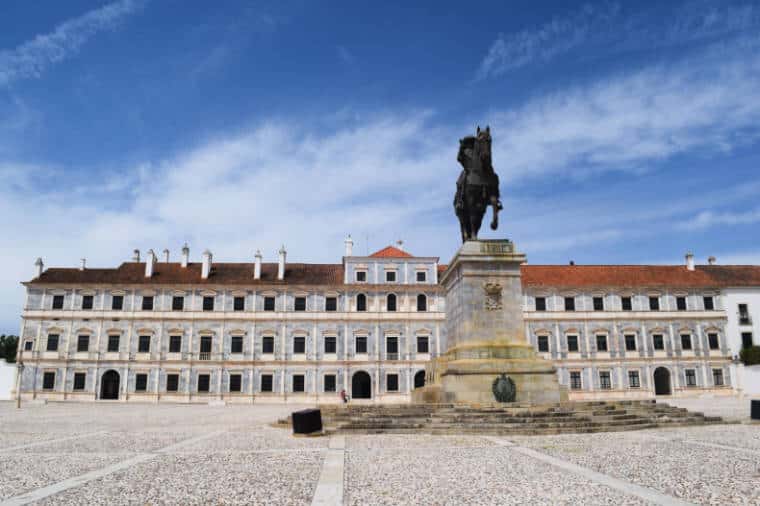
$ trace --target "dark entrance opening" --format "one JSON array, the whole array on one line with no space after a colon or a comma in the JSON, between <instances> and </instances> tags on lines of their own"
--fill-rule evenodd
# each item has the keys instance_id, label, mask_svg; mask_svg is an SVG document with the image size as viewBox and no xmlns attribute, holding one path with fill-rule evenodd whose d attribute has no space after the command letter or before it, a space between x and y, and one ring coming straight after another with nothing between
<instances>
[{"instance_id":1,"label":"dark entrance opening","mask_svg":"<svg viewBox=\"0 0 760 506\"><path fill-rule=\"evenodd\" d=\"M663 367L659 367L654 371L655 395L671 395L670 373L667 368Z\"/></svg>"},{"instance_id":2,"label":"dark entrance opening","mask_svg":"<svg viewBox=\"0 0 760 506\"><path fill-rule=\"evenodd\" d=\"M414 379L414 389L424 387L425 383L425 372L424 370L420 370L415 374Z\"/></svg>"},{"instance_id":3,"label":"dark entrance opening","mask_svg":"<svg viewBox=\"0 0 760 506\"><path fill-rule=\"evenodd\" d=\"M114 400L119 398L119 391L120 377L118 373L112 369L103 374L101 382L101 393L100 398L107 400Z\"/></svg>"},{"instance_id":4,"label":"dark entrance opening","mask_svg":"<svg viewBox=\"0 0 760 506\"><path fill-rule=\"evenodd\" d=\"M352 392L351 397L354 399L371 399L371 379L369 373L362 371L354 373L352 380Z\"/></svg>"}]
</instances>

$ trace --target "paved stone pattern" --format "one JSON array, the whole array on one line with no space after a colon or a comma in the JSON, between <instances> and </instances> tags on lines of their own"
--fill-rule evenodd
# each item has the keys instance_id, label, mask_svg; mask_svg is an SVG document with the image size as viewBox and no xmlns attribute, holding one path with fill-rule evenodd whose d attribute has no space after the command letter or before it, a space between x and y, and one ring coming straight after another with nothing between
<instances>
[{"instance_id":1,"label":"paved stone pattern","mask_svg":"<svg viewBox=\"0 0 760 506\"><path fill-rule=\"evenodd\" d=\"M574 472L520 452L520 446L686 501L699 504L760 504L760 425L729 425L603 434L500 438L519 447L498 445L495 439L470 435L348 435L336 451L329 438L294 438L288 430L271 427L270 423L301 406L264 405L211 407L195 405L52 404L15 409L12 403L0 403L0 457L5 472L0 477L0 502L32 491L41 504L311 504L328 454L343 455L343 498L345 504L647 504L625 488L612 489L582 472ZM84 475L90 482L70 481L67 488L56 484ZM87 477L87 473L105 469L110 473ZM107 469L127 462L117 470Z\"/></svg>"}]
</instances>

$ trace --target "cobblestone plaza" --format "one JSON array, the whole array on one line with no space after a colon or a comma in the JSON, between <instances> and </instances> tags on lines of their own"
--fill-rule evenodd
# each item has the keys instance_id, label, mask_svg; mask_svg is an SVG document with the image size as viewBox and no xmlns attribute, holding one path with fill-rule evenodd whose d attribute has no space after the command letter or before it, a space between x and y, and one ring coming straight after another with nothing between
<instances>
[{"instance_id":1,"label":"cobblestone plaza","mask_svg":"<svg viewBox=\"0 0 760 506\"><path fill-rule=\"evenodd\" d=\"M53 404L15 408L9 402L0 405L3 427L0 442L4 472L0 480L0 504L200 504L204 503L257 504L757 504L760 500L760 425L741 424L597 434L527 437L388 435L294 438L289 430L271 427L271 423L290 412L295 406L269 405L215 407L211 406L116 404Z\"/></svg>"}]
</instances>

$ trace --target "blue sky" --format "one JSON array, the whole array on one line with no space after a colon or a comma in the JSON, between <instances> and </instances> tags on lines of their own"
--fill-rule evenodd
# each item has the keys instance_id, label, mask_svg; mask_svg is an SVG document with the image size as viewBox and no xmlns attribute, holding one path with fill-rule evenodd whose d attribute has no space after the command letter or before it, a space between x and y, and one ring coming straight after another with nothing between
<instances>
[{"instance_id":1,"label":"blue sky","mask_svg":"<svg viewBox=\"0 0 760 506\"><path fill-rule=\"evenodd\" d=\"M459 138L490 123L505 209L499 232L485 235L512 238L533 263L680 263L688 249L702 262L711 254L721 263L759 263L760 157L760 6L752 2L478 2L472 9L459 2L269 2L122 1L2 2L0 6L0 226L6 241L0 253L0 332L15 332L24 294L17 283L32 277L34 259L40 255L48 266L76 266L84 256L89 266L113 266L129 258L132 249L170 249L175 260L183 242L189 242L194 260L208 247L219 261L250 261L258 248L270 262L283 242L292 261L333 262L340 260L345 235L351 233L361 254L402 238L410 252L449 259L458 245L458 227L451 208Z\"/></svg>"}]
</instances>

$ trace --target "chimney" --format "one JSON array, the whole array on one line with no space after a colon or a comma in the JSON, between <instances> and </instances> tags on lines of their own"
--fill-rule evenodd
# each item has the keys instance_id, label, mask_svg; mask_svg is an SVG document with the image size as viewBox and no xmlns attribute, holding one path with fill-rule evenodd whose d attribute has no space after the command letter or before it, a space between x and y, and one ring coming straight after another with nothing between
<instances>
[{"instance_id":1,"label":"chimney","mask_svg":"<svg viewBox=\"0 0 760 506\"><path fill-rule=\"evenodd\" d=\"M147 253L145 268L145 278L151 278L153 274L154 264L156 260L155 254L153 250L149 249Z\"/></svg>"},{"instance_id":2,"label":"chimney","mask_svg":"<svg viewBox=\"0 0 760 506\"><path fill-rule=\"evenodd\" d=\"M262 255L260 251L261 250L257 250L255 254L254 271L254 279L258 281L261 277L261 273Z\"/></svg>"},{"instance_id":3,"label":"chimney","mask_svg":"<svg viewBox=\"0 0 760 506\"><path fill-rule=\"evenodd\" d=\"M164 249L163 251L164 257L164 261L167 263L169 263L170 252L168 249Z\"/></svg>"},{"instance_id":4,"label":"chimney","mask_svg":"<svg viewBox=\"0 0 760 506\"><path fill-rule=\"evenodd\" d=\"M133 256L132 261L136 263L139 263L140 261L140 250L138 249L134 249L133 252Z\"/></svg>"},{"instance_id":5,"label":"chimney","mask_svg":"<svg viewBox=\"0 0 760 506\"><path fill-rule=\"evenodd\" d=\"M37 273L36 277L40 277L44 270L44 264L41 258L37 258L37 259L34 264L36 268L36 273Z\"/></svg>"},{"instance_id":6,"label":"chimney","mask_svg":"<svg viewBox=\"0 0 760 506\"><path fill-rule=\"evenodd\" d=\"M693 253L688 252L685 256L687 270L692 271L696 270L695 269L694 257Z\"/></svg>"},{"instance_id":7,"label":"chimney","mask_svg":"<svg viewBox=\"0 0 760 506\"><path fill-rule=\"evenodd\" d=\"M345 248L345 252L344 256L348 257L352 256L353 244L353 242L350 233L344 241Z\"/></svg>"},{"instance_id":8,"label":"chimney","mask_svg":"<svg viewBox=\"0 0 760 506\"><path fill-rule=\"evenodd\" d=\"M188 243L185 243L182 249L181 266L184 268L188 266L189 260L189 248L187 244Z\"/></svg>"},{"instance_id":9,"label":"chimney","mask_svg":"<svg viewBox=\"0 0 760 506\"><path fill-rule=\"evenodd\" d=\"M202 254L202 279L207 279L210 273L212 261L212 254L209 250L205 250Z\"/></svg>"},{"instance_id":10,"label":"chimney","mask_svg":"<svg viewBox=\"0 0 760 506\"><path fill-rule=\"evenodd\" d=\"M711 265L715 265L716 263L716 257L714 256L709 256L708 259L708 264Z\"/></svg>"},{"instance_id":11,"label":"chimney","mask_svg":"<svg viewBox=\"0 0 760 506\"><path fill-rule=\"evenodd\" d=\"M81 259L80 269L78 270L83 271L84 271L86 267L86 259L84 258Z\"/></svg>"},{"instance_id":12,"label":"chimney","mask_svg":"<svg viewBox=\"0 0 760 506\"><path fill-rule=\"evenodd\" d=\"M574 260L570 260L569 263L570 266L574 266L575 264Z\"/></svg>"},{"instance_id":13,"label":"chimney","mask_svg":"<svg viewBox=\"0 0 760 506\"><path fill-rule=\"evenodd\" d=\"M278 264L278 269L277 280L283 280L285 272L286 252L285 247L283 244L279 251Z\"/></svg>"}]
</instances>

